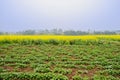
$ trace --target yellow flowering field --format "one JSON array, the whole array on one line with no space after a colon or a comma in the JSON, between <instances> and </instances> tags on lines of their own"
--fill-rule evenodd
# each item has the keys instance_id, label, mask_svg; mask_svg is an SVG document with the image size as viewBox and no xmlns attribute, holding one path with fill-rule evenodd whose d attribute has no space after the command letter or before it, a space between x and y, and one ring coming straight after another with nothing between
<instances>
[{"instance_id":1,"label":"yellow flowering field","mask_svg":"<svg viewBox=\"0 0 120 80\"><path fill-rule=\"evenodd\" d=\"M73 36L59 35L1 35L0 37L0 41L3 40L22 40L26 39L30 40L28 39L33 40L40 40L38 39L44 40L48 40L52 39L59 40L71 40L75 39L88 40L96 40L100 38L107 39L120 39L120 35L87 35Z\"/></svg>"}]
</instances>

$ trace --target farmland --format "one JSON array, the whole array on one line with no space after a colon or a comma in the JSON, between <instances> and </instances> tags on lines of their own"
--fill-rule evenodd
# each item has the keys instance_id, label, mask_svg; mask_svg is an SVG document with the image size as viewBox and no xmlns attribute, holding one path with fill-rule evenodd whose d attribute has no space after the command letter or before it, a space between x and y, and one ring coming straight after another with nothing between
<instances>
[{"instance_id":1,"label":"farmland","mask_svg":"<svg viewBox=\"0 0 120 80\"><path fill-rule=\"evenodd\" d=\"M76 36L66 36L44 35L40 36L36 35L33 36L29 35L24 36L22 35L3 35L1 36L0 37L0 80L51 80L119 80L120 78L120 35L96 35Z\"/></svg>"}]
</instances>

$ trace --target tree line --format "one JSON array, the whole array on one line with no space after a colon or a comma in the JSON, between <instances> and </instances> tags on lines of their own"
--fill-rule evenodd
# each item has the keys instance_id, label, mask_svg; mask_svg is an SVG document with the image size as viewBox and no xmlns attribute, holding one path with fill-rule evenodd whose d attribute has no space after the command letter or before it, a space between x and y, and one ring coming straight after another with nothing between
<instances>
[{"instance_id":1,"label":"tree line","mask_svg":"<svg viewBox=\"0 0 120 80\"><path fill-rule=\"evenodd\" d=\"M37 30L39 31L33 30L29 30L14 32L0 32L0 35L7 35L11 34L20 35L42 35L46 34L57 35L83 35L96 34L109 34L107 35L112 34L120 34L120 30L114 31L92 31L90 30L86 31L76 30L78 31L72 30L68 30L56 29L52 29L50 30L47 29L43 30Z\"/></svg>"}]
</instances>

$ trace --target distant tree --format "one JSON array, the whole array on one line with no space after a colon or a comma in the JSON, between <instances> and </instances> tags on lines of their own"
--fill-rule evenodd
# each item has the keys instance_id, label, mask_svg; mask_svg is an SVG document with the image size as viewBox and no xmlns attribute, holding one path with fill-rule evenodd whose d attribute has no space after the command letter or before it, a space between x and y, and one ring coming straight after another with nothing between
<instances>
[{"instance_id":1,"label":"distant tree","mask_svg":"<svg viewBox=\"0 0 120 80\"><path fill-rule=\"evenodd\" d=\"M94 34L106 34L107 35L112 34L116 34L116 32L114 31L94 31Z\"/></svg>"},{"instance_id":2,"label":"distant tree","mask_svg":"<svg viewBox=\"0 0 120 80\"><path fill-rule=\"evenodd\" d=\"M115 32L109 31L104 31L104 34L115 34Z\"/></svg>"},{"instance_id":3,"label":"distant tree","mask_svg":"<svg viewBox=\"0 0 120 80\"><path fill-rule=\"evenodd\" d=\"M76 35L76 32L72 30L67 30L69 31L64 31L64 34L67 35Z\"/></svg>"},{"instance_id":4,"label":"distant tree","mask_svg":"<svg viewBox=\"0 0 120 80\"><path fill-rule=\"evenodd\" d=\"M59 35L63 34L63 30L62 29L58 29L57 34Z\"/></svg>"},{"instance_id":5,"label":"distant tree","mask_svg":"<svg viewBox=\"0 0 120 80\"><path fill-rule=\"evenodd\" d=\"M32 35L36 33L36 31L34 30L25 30L27 31L23 31L22 34L28 35Z\"/></svg>"},{"instance_id":6,"label":"distant tree","mask_svg":"<svg viewBox=\"0 0 120 80\"><path fill-rule=\"evenodd\" d=\"M47 29L45 29L44 32L45 34L49 34L49 30Z\"/></svg>"},{"instance_id":7,"label":"distant tree","mask_svg":"<svg viewBox=\"0 0 120 80\"><path fill-rule=\"evenodd\" d=\"M3 35L5 33L1 32L0 31L0 35Z\"/></svg>"},{"instance_id":8,"label":"distant tree","mask_svg":"<svg viewBox=\"0 0 120 80\"><path fill-rule=\"evenodd\" d=\"M0 35L5 34L5 35L12 34L16 34L29 35L39 34L40 35L45 34L49 34L62 35L82 35L95 34L108 34L106 35L115 34L120 34L120 30L114 31L94 31L90 30L86 31L82 31L78 30L79 31L72 30L68 30L64 31L61 29L54 29L50 30L46 29L45 30L41 30L37 31L33 30L29 30L16 32L12 33L14 32L10 33L12 32L0 32Z\"/></svg>"},{"instance_id":9,"label":"distant tree","mask_svg":"<svg viewBox=\"0 0 120 80\"><path fill-rule=\"evenodd\" d=\"M56 34L57 34L57 29L53 29L52 28L51 33Z\"/></svg>"},{"instance_id":10,"label":"distant tree","mask_svg":"<svg viewBox=\"0 0 120 80\"><path fill-rule=\"evenodd\" d=\"M120 34L120 30L116 30L115 34L116 32L116 34Z\"/></svg>"}]
</instances>

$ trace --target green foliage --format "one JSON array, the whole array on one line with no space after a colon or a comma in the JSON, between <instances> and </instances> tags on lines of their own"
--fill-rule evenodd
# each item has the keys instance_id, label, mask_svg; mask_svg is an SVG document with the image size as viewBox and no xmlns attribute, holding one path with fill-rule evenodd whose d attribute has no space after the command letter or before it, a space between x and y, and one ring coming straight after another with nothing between
<instances>
[{"instance_id":1,"label":"green foliage","mask_svg":"<svg viewBox=\"0 0 120 80\"><path fill-rule=\"evenodd\" d=\"M0 73L6 72L8 71L0 67Z\"/></svg>"},{"instance_id":2,"label":"green foliage","mask_svg":"<svg viewBox=\"0 0 120 80\"><path fill-rule=\"evenodd\" d=\"M48 40L48 44L51 44L56 45L60 44L60 41L52 39L50 40Z\"/></svg>"},{"instance_id":3,"label":"green foliage","mask_svg":"<svg viewBox=\"0 0 120 80\"><path fill-rule=\"evenodd\" d=\"M43 74L33 73L3 73L1 74L0 75L0 79L7 80L67 80L69 79L65 76L59 74L47 73Z\"/></svg>"},{"instance_id":4,"label":"green foliage","mask_svg":"<svg viewBox=\"0 0 120 80\"><path fill-rule=\"evenodd\" d=\"M50 68L42 67L38 67L34 69L35 72L42 73L46 73L51 72Z\"/></svg>"},{"instance_id":5,"label":"green foliage","mask_svg":"<svg viewBox=\"0 0 120 80\"><path fill-rule=\"evenodd\" d=\"M42 40L36 42L31 40L27 42L25 40L24 44L20 43L19 41L11 42L8 44L0 44L0 79L7 80L68 80L68 78L71 79L71 77L75 80L88 80L92 78L92 80L119 80L120 68L120 49L119 43L117 40L117 44L113 41L114 42L104 41L99 42L95 41L84 41L78 42L81 40L76 40L76 43L73 39L73 43L71 45L69 41L67 44L63 41L53 41L49 42L50 41L43 41L42 43ZM93 75L97 75L95 76L93 78Z\"/></svg>"},{"instance_id":6,"label":"green foliage","mask_svg":"<svg viewBox=\"0 0 120 80\"><path fill-rule=\"evenodd\" d=\"M116 78L112 76L107 76L99 75L95 75L92 80L119 80L119 78Z\"/></svg>"},{"instance_id":7,"label":"green foliage","mask_svg":"<svg viewBox=\"0 0 120 80\"><path fill-rule=\"evenodd\" d=\"M57 68L56 68L52 71L55 73L58 73L66 75L67 74L69 74L73 71L69 69Z\"/></svg>"},{"instance_id":8,"label":"green foliage","mask_svg":"<svg viewBox=\"0 0 120 80\"><path fill-rule=\"evenodd\" d=\"M13 44L27 45L42 45L46 44L59 45L104 45L102 44L110 45L114 43L114 44L119 43L120 40L118 39L119 40L115 39L117 40L111 39L104 39L98 38L98 40L84 40L80 39L66 40L62 40L52 39L44 40L38 39L36 40L32 39L34 40L30 39L25 39L19 40L15 39L17 40L11 40L5 39L0 41L0 44L11 44L15 43Z\"/></svg>"},{"instance_id":9,"label":"green foliage","mask_svg":"<svg viewBox=\"0 0 120 80\"><path fill-rule=\"evenodd\" d=\"M16 64L15 64L17 68L26 68L28 66L26 64L18 63Z\"/></svg>"}]
</instances>

